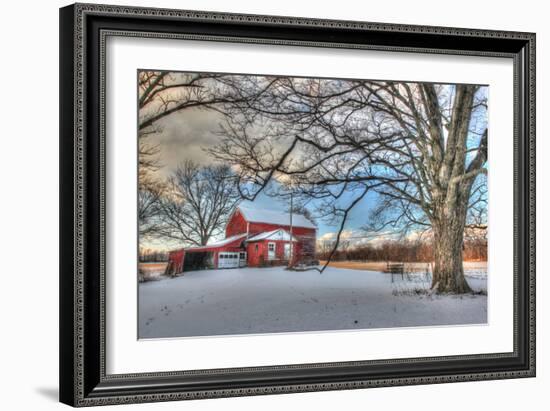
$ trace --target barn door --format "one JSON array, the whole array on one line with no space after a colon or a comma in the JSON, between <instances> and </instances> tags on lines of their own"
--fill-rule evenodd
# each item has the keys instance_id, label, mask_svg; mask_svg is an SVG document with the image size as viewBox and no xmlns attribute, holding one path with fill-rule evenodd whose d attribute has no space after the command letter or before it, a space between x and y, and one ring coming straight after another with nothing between
<instances>
[{"instance_id":1,"label":"barn door","mask_svg":"<svg viewBox=\"0 0 550 411\"><path fill-rule=\"evenodd\" d=\"M275 250L276 246L276 243L272 242L269 242L268 245L268 260L275 260L276 258L276 254Z\"/></svg>"}]
</instances>

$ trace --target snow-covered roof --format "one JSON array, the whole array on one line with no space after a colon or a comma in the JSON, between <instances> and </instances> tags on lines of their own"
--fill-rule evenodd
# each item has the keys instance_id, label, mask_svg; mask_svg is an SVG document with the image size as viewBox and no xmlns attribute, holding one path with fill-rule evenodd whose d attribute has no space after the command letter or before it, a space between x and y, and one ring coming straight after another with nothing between
<instances>
[{"instance_id":1,"label":"snow-covered roof","mask_svg":"<svg viewBox=\"0 0 550 411\"><path fill-rule=\"evenodd\" d=\"M238 234L213 243L209 243L206 245L202 246L190 247L186 248L186 250L198 250L203 249L214 248L224 246L229 244L235 241L246 237L248 235L245 233L241 233L243 234Z\"/></svg>"},{"instance_id":2,"label":"snow-covered roof","mask_svg":"<svg viewBox=\"0 0 550 411\"><path fill-rule=\"evenodd\" d=\"M266 223L288 226L290 225L290 216L288 212L273 210L250 208L242 206L238 208L248 222ZM292 217L292 225L298 227L310 228L314 229L317 227L303 215L293 214Z\"/></svg>"},{"instance_id":3,"label":"snow-covered roof","mask_svg":"<svg viewBox=\"0 0 550 411\"><path fill-rule=\"evenodd\" d=\"M264 232L251 237L246 240L247 242L251 242L263 240L271 240L290 241L292 237L292 241L297 241L295 237L291 236L289 232L283 229L278 229L267 232Z\"/></svg>"}]
</instances>

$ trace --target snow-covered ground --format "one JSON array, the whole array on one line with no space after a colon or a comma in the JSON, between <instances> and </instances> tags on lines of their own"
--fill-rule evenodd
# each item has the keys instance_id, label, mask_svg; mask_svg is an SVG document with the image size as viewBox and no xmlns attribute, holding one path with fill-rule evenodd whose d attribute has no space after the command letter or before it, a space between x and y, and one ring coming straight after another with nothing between
<instances>
[{"instance_id":1,"label":"snow-covered ground","mask_svg":"<svg viewBox=\"0 0 550 411\"><path fill-rule=\"evenodd\" d=\"M353 329L466 324L482 324L487 322L487 295L428 295L421 291L428 288L430 282L422 276L391 280L391 275L378 272L354 270L330 267L321 275L316 271L295 272L279 267L269 268L250 268L186 272L184 276L139 284L139 338L177 337L261 333ZM478 270L472 270L476 274L468 277L469 284L476 290L486 290L486 276Z\"/></svg>"}]
</instances>

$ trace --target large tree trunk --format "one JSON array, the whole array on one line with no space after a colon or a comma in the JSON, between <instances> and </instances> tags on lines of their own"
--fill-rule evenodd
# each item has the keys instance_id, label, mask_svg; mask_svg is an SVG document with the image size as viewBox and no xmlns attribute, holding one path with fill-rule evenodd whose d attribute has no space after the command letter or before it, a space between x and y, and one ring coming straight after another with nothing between
<instances>
[{"instance_id":1,"label":"large tree trunk","mask_svg":"<svg viewBox=\"0 0 550 411\"><path fill-rule=\"evenodd\" d=\"M442 209L437 218L432 224L434 236L434 266L432 284L432 288L436 287L438 292L443 293L466 293L472 291L464 276L463 263L463 249L464 231L467 208L465 201L460 201L452 208L447 207Z\"/></svg>"}]
</instances>

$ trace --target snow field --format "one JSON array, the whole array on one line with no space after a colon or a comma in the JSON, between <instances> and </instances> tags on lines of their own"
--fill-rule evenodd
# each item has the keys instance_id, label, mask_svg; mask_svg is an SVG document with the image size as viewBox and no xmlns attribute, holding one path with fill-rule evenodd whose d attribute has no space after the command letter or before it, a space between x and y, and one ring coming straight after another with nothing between
<instances>
[{"instance_id":1,"label":"snow field","mask_svg":"<svg viewBox=\"0 0 550 411\"><path fill-rule=\"evenodd\" d=\"M391 282L391 275L379 272L328 267L323 274L313 271L298 272L288 271L281 267L267 268L249 268L187 272L184 276L139 284L139 338L204 336L354 329L470 324L485 324L487 320L487 295L431 295L415 290L429 288L428 280L420 276L403 280L394 275L394 283ZM469 284L477 291L486 290L486 277L481 270L472 270L473 277L468 276Z\"/></svg>"}]
</instances>

